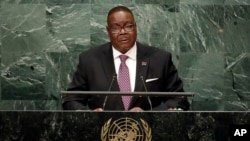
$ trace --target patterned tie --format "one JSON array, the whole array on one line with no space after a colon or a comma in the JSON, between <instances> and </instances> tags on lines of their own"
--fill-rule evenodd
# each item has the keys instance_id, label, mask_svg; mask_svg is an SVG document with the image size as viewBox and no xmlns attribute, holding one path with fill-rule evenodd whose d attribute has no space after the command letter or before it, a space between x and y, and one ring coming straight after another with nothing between
<instances>
[{"instance_id":1,"label":"patterned tie","mask_svg":"<svg viewBox=\"0 0 250 141\"><path fill-rule=\"evenodd\" d=\"M119 87L121 92L131 92L131 87L130 82L129 71L127 66L125 62L128 57L129 56L123 55L118 56L120 57L121 63L119 68L118 81ZM125 110L128 110L129 106L132 96L122 96L122 100L124 105Z\"/></svg>"}]
</instances>

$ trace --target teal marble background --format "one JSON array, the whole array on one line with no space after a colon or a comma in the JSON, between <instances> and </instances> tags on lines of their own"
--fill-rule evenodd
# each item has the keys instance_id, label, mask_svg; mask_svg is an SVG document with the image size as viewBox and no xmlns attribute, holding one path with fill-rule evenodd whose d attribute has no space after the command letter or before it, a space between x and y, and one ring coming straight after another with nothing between
<instances>
[{"instance_id":1,"label":"teal marble background","mask_svg":"<svg viewBox=\"0 0 250 141\"><path fill-rule=\"evenodd\" d=\"M0 0L0 60L1 64L0 99L0 110L61 110L61 102L60 91L66 89L78 60L79 53L85 50L108 41L109 41L105 28L106 24L106 15L109 9L118 4L127 5L134 13L138 27L138 41L170 51L173 55L174 62L184 83L185 90L195 92L195 97L190 100L192 103L192 110L205 111L244 111L250 109L250 0L14 0L13 0Z\"/></svg>"}]
</instances>

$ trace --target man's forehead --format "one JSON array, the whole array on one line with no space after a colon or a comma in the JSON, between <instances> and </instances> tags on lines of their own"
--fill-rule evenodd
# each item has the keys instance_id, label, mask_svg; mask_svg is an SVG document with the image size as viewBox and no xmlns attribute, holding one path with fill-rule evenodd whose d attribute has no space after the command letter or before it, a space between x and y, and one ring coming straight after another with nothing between
<instances>
[{"instance_id":1,"label":"man's forehead","mask_svg":"<svg viewBox=\"0 0 250 141\"><path fill-rule=\"evenodd\" d=\"M108 17L120 16L124 15L133 17L133 16L130 12L124 11L120 10L122 11L117 11L109 15L111 16Z\"/></svg>"},{"instance_id":2,"label":"man's forehead","mask_svg":"<svg viewBox=\"0 0 250 141\"><path fill-rule=\"evenodd\" d=\"M134 21L134 18L132 14L128 12L124 11L118 11L114 13L109 16L108 21L109 22L113 22L113 20L121 20L119 19L123 20L125 18L129 20L127 21Z\"/></svg>"}]
</instances>

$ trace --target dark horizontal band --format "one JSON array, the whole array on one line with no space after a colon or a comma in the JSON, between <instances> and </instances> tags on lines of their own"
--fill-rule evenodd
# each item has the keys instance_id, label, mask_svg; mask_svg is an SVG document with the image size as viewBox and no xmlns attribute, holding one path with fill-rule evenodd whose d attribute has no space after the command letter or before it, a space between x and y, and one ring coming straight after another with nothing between
<instances>
[{"instance_id":1,"label":"dark horizontal band","mask_svg":"<svg viewBox=\"0 0 250 141\"><path fill-rule=\"evenodd\" d=\"M184 96L191 97L189 96L193 97L194 95L194 93L192 92L128 92L112 91L61 91L61 93L63 96L68 95L119 95L136 96Z\"/></svg>"}]
</instances>

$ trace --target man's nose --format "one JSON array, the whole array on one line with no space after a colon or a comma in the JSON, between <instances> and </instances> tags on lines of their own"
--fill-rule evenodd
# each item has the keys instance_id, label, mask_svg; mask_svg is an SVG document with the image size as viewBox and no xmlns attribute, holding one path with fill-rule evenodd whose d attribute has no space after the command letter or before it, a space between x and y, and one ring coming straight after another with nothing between
<instances>
[{"instance_id":1,"label":"man's nose","mask_svg":"<svg viewBox=\"0 0 250 141\"><path fill-rule=\"evenodd\" d=\"M122 27L120 33L122 34L126 33L125 29L123 28Z\"/></svg>"}]
</instances>

